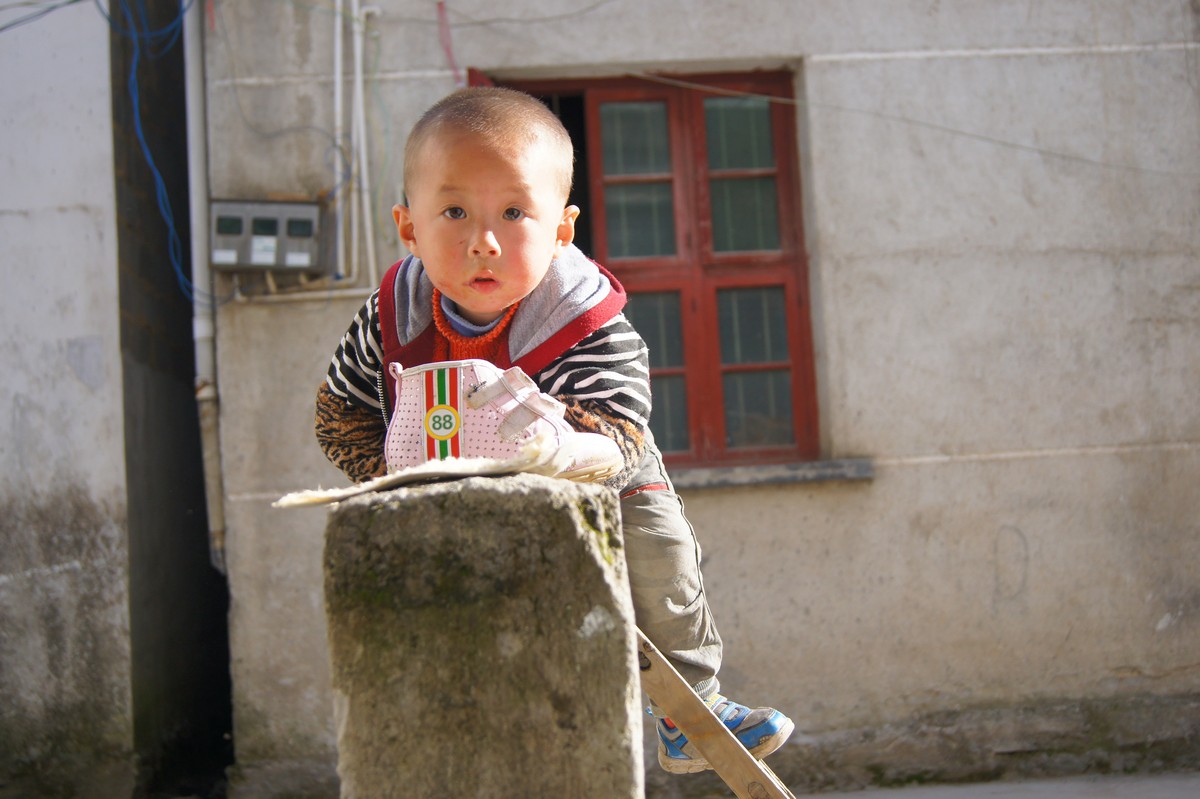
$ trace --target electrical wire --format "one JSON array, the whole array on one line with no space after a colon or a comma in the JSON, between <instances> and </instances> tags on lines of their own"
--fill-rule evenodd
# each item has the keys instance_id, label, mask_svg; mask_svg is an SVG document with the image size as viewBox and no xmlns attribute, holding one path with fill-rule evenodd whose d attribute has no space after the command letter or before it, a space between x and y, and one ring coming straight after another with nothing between
<instances>
[{"instance_id":1,"label":"electrical wire","mask_svg":"<svg viewBox=\"0 0 1200 799\"><path fill-rule=\"evenodd\" d=\"M84 1L82 0L61 0L55 3L34 2L27 0L23 2L15 2L0 7L0 12L8 11L9 9L21 7L39 7L39 10L33 12L6 23L0 24L0 34L38 20L58 10Z\"/></svg>"},{"instance_id":2,"label":"electrical wire","mask_svg":"<svg viewBox=\"0 0 1200 799\"><path fill-rule=\"evenodd\" d=\"M135 10L130 8L130 0L118 0L122 13L126 20L128 27L124 27L113 19L110 9L106 9L99 0L92 0L98 11L105 19L113 32L135 42L135 47L145 44L149 50L148 54L151 59L156 59L166 54L178 41L182 34L184 19L194 0L179 0L180 12L162 28L154 29L150 26L147 0L134 0ZM142 24L139 28L134 18L133 10Z\"/></svg>"},{"instance_id":3,"label":"electrical wire","mask_svg":"<svg viewBox=\"0 0 1200 799\"><path fill-rule=\"evenodd\" d=\"M507 17L473 18L460 11L456 13L468 21L457 23L453 27L466 27L514 24L523 25L559 21L567 19L575 20L584 15L589 14L616 1L617 0L601 0L571 11L532 17Z\"/></svg>"},{"instance_id":4,"label":"electrical wire","mask_svg":"<svg viewBox=\"0 0 1200 799\"><path fill-rule=\"evenodd\" d=\"M820 102L804 101L790 98L736 90L644 72L632 72L628 76L650 82L725 96L753 98L790 106L812 109L822 109L865 116L927 129L996 146L1039 155L1044 157L1078 163L1099 168L1194 180L1200 178L1200 173L1191 173L1111 162L1012 141L989 135L897 114Z\"/></svg>"},{"instance_id":5,"label":"electrical wire","mask_svg":"<svg viewBox=\"0 0 1200 799\"><path fill-rule=\"evenodd\" d=\"M379 109L377 120L382 130L382 143L380 150L383 155L383 161L378 170L381 179L375 182L373 189L375 194L373 201L376 208L389 208L393 202L385 203L382 195L386 191L383 178L389 177L392 166L393 141L392 116L389 106L381 90L379 82L370 78L379 73L379 66L384 50L379 40L379 33L377 29L371 33L375 46L375 52L367 77L375 107ZM396 243L395 231L394 227L385 225L385 237L389 244Z\"/></svg>"},{"instance_id":6,"label":"electrical wire","mask_svg":"<svg viewBox=\"0 0 1200 799\"><path fill-rule=\"evenodd\" d=\"M340 178L328 196L333 197L350 182L353 172L350 156L345 147L330 130L317 125L296 125L270 129L265 129L249 118L245 110L238 87L238 76L241 71L235 55L236 51L219 7L215 12L216 30L224 45L229 62L231 77L230 84L239 118L244 126L252 133L263 139L272 139L297 134L316 134L328 140L332 151L341 165ZM335 11L318 6L298 3L291 0L284 0L300 7L308 7L326 11L332 15ZM348 20L352 19L350 14L342 14Z\"/></svg>"},{"instance_id":7,"label":"electrical wire","mask_svg":"<svg viewBox=\"0 0 1200 799\"><path fill-rule=\"evenodd\" d=\"M325 160L335 177L334 185L323 194L326 201L332 203L344 197L347 204L360 200L351 189L358 187L360 181L364 181L364 189L369 192L370 204L378 200L383 185L371 186L364 174L364 155L356 149L354 143L340 139L336 133L317 125L294 125L266 130L247 114L241 91L240 68L236 56L237 50L224 16L218 6L211 18L210 25L222 42L229 64L230 78L222 82L230 88L238 115L244 127L257 137L267 139L299 134L317 134L329 141ZM335 17L339 14L337 7L329 3L324 4L300 2L296 0L278 0L299 9L312 10ZM363 8L363 19L358 21L353 13L345 11L339 13L349 25L365 25L365 19L377 13L374 7ZM295 288L299 291L314 294L320 291L339 291L303 285ZM375 52L375 62L372 72L376 71L382 48L377 46ZM267 296L283 296L285 291L272 289ZM320 280L342 281L344 276L334 275ZM384 125L390 140L390 123L385 117ZM365 128L365 115L357 121ZM353 266L347 275L354 275ZM369 249L374 247L373 239L369 244ZM372 86L372 95L378 90ZM351 240L357 242L358 238L351 236Z\"/></svg>"},{"instance_id":8,"label":"electrical wire","mask_svg":"<svg viewBox=\"0 0 1200 799\"><path fill-rule=\"evenodd\" d=\"M155 163L142 127L137 69L143 53L152 60L162 57L177 44L182 34L184 15L194 0L180 0L180 13L160 28L151 28L146 0L118 0L124 23L118 22L99 0L92 1L113 32L133 42L132 61L127 86L132 105L135 133L155 183L156 201L167 229L170 260L183 293L193 300L196 291L182 268L182 248L163 178ZM1099 168L1195 180L1200 174L1116 163L1009 140L987 134L883 111L732 90L639 70L628 75L649 82L731 96L759 98L773 103L858 115L935 131L996 146ZM225 42L235 77L233 81L235 104L243 124L258 137L271 138L300 133L316 133L330 140L330 151L341 167L334 172L341 177L330 190L330 197L336 196L352 182L354 171L349 152L328 130L311 124L264 130L248 118L237 89L237 65L220 10L216 10L216 26ZM433 19L404 18L408 22L437 26L450 67L459 84L459 70L450 35L453 28L521 23L550 22L595 11L615 0L599 0L569 13L524 18L502 17L480 19L455 11L462 21L451 24L445 2L439 2ZM0 13L23 7L35 10L0 26L0 33L37 21L58 10L83 2L79 0L44 2L25 0L0 5ZM327 4L281 0L295 6L336 14Z\"/></svg>"},{"instance_id":9,"label":"electrical wire","mask_svg":"<svg viewBox=\"0 0 1200 799\"><path fill-rule=\"evenodd\" d=\"M437 13L439 40L453 76L456 87L461 88L466 85L464 78L455 58L451 32L451 28L444 0L437 0Z\"/></svg>"},{"instance_id":10,"label":"electrical wire","mask_svg":"<svg viewBox=\"0 0 1200 799\"><path fill-rule=\"evenodd\" d=\"M806 109L823 109L848 114L855 114L930 130L995 146L1039 155L1043 157L1111 170L1193 180L1200 178L1200 173L1192 173L1111 162L1071 153L1058 151L903 115L868 109L855 108L828 103L807 101L724 88L643 71L626 73L628 77L655 83L726 96L754 98ZM615 0L600 0L570 13L528 18L509 18L473 19L460 11L456 14L469 22L449 23L446 5L443 0L437 3L442 45L456 81L459 85L459 73L451 36L452 28L498 24L547 22L592 12Z\"/></svg>"},{"instance_id":11,"label":"electrical wire","mask_svg":"<svg viewBox=\"0 0 1200 799\"><path fill-rule=\"evenodd\" d=\"M184 253L168 191L161 171L158 167L146 137L141 115L141 99L138 71L143 55L152 60L158 59L166 54L178 43L182 33L184 19L194 0L179 0L179 11L167 24L157 28L151 26L146 0L119 0L119 8L123 23L114 19L111 11L95 0L95 6L107 22L111 30L131 43L132 49L126 87L131 102L131 114L136 138L154 183L156 204L167 231L168 257L179 288L190 302L214 303L214 298L208 290L195 286L184 270Z\"/></svg>"},{"instance_id":12,"label":"electrical wire","mask_svg":"<svg viewBox=\"0 0 1200 799\"><path fill-rule=\"evenodd\" d=\"M215 7L210 17L210 25L223 44L229 65L230 78L228 82L238 117L245 128L260 139L269 140L296 135L317 135L329 142L324 153L324 162L335 177L335 183L322 195L332 208L339 202L351 202L354 196L346 192L355 185L354 157L347 142L342 140L332 131L317 125L290 125L269 129L261 126L247 114L239 84L239 76L242 71L236 56L237 51L220 7ZM331 4L302 3L295 0L281 0L294 7L319 11L334 17L339 13ZM238 276L234 275L233 294L236 299L245 299ZM343 11L341 17L348 23L353 23L353 15ZM333 275L328 278L336 283L343 280L343 275ZM266 296L287 296L272 292ZM316 293L316 289L308 289L312 293Z\"/></svg>"},{"instance_id":13,"label":"electrical wire","mask_svg":"<svg viewBox=\"0 0 1200 799\"><path fill-rule=\"evenodd\" d=\"M168 191L162 174L157 165L145 134L141 116L141 99L138 71L143 55L153 61L165 55L179 42L182 35L184 18L194 0L179 0L179 12L164 25L157 28L152 27L146 0L136 0L131 7L129 0L118 0L123 23L115 20L111 11L98 0L92 0L113 33L130 41L132 45L129 71L126 81L135 136L154 183L156 204L167 231L168 258L179 288L189 301L195 302L198 292L184 269L184 253ZM33 12L0 26L0 33L34 22L53 12L78 3L83 0L62 0L56 3L17 2L0 7L0 12L20 7L38 8Z\"/></svg>"},{"instance_id":14,"label":"electrical wire","mask_svg":"<svg viewBox=\"0 0 1200 799\"><path fill-rule=\"evenodd\" d=\"M129 28L115 26L111 17L96 0L96 4L115 32L129 39L133 45L127 87L131 102L131 109L136 137L155 184L155 195L160 214L167 228L168 240L168 255L180 289L189 300L195 302L196 296L195 287L183 270L183 249L164 179L156 164L145 135L141 119L140 92L137 72L144 44L152 48L157 44L161 47L156 54L150 51L150 58L163 56L177 40L184 16L192 0L181 1L180 14L167 26L156 31L150 28L144 2L138 1L138 12L143 28L139 28L127 0L120 0L120 8Z\"/></svg>"}]
</instances>

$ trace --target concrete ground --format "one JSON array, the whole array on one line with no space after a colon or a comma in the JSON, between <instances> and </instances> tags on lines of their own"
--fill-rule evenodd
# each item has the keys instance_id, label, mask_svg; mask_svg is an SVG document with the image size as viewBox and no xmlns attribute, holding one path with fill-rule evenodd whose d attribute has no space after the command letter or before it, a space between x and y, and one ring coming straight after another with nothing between
<instances>
[{"instance_id":1,"label":"concrete ground","mask_svg":"<svg viewBox=\"0 0 1200 799\"><path fill-rule=\"evenodd\" d=\"M1127 776L1094 776L1035 781L1001 782L955 786L912 787L892 789L876 789L831 795L853 799L1200 799L1200 772L1194 773Z\"/></svg>"}]
</instances>

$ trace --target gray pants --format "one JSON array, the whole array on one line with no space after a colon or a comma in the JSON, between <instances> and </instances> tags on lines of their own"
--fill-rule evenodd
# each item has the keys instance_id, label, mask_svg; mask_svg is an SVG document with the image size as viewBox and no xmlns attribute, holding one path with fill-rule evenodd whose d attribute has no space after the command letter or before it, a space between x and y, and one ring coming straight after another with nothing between
<instances>
[{"instance_id":1,"label":"gray pants","mask_svg":"<svg viewBox=\"0 0 1200 799\"><path fill-rule=\"evenodd\" d=\"M628 571L636 623L645 634L702 697L719 689L716 676L722 657L722 643L711 614L704 591L700 568L701 550L693 528L684 515L682 499L675 493L652 437L647 434L647 454L637 475L621 492L622 524Z\"/></svg>"}]
</instances>

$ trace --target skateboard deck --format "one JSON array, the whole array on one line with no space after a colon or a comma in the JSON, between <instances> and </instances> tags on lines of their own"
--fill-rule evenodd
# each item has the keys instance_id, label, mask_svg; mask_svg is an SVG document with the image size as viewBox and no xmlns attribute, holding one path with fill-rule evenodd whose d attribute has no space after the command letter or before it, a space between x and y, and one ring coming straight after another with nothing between
<instances>
[{"instance_id":1,"label":"skateboard deck","mask_svg":"<svg viewBox=\"0 0 1200 799\"><path fill-rule=\"evenodd\" d=\"M796 799L766 764L751 755L639 629L637 633L642 687L682 731L739 799Z\"/></svg>"}]
</instances>

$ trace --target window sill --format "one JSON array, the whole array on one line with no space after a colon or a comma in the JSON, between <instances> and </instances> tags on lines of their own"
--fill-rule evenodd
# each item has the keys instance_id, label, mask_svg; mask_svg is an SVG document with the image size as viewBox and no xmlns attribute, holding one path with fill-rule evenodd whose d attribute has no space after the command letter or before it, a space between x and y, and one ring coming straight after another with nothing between
<instances>
[{"instance_id":1,"label":"window sill","mask_svg":"<svg viewBox=\"0 0 1200 799\"><path fill-rule=\"evenodd\" d=\"M785 464L682 469L669 471L673 485L679 490L798 483L814 483L840 481L866 481L874 478L873 462L868 458L847 458Z\"/></svg>"}]
</instances>

